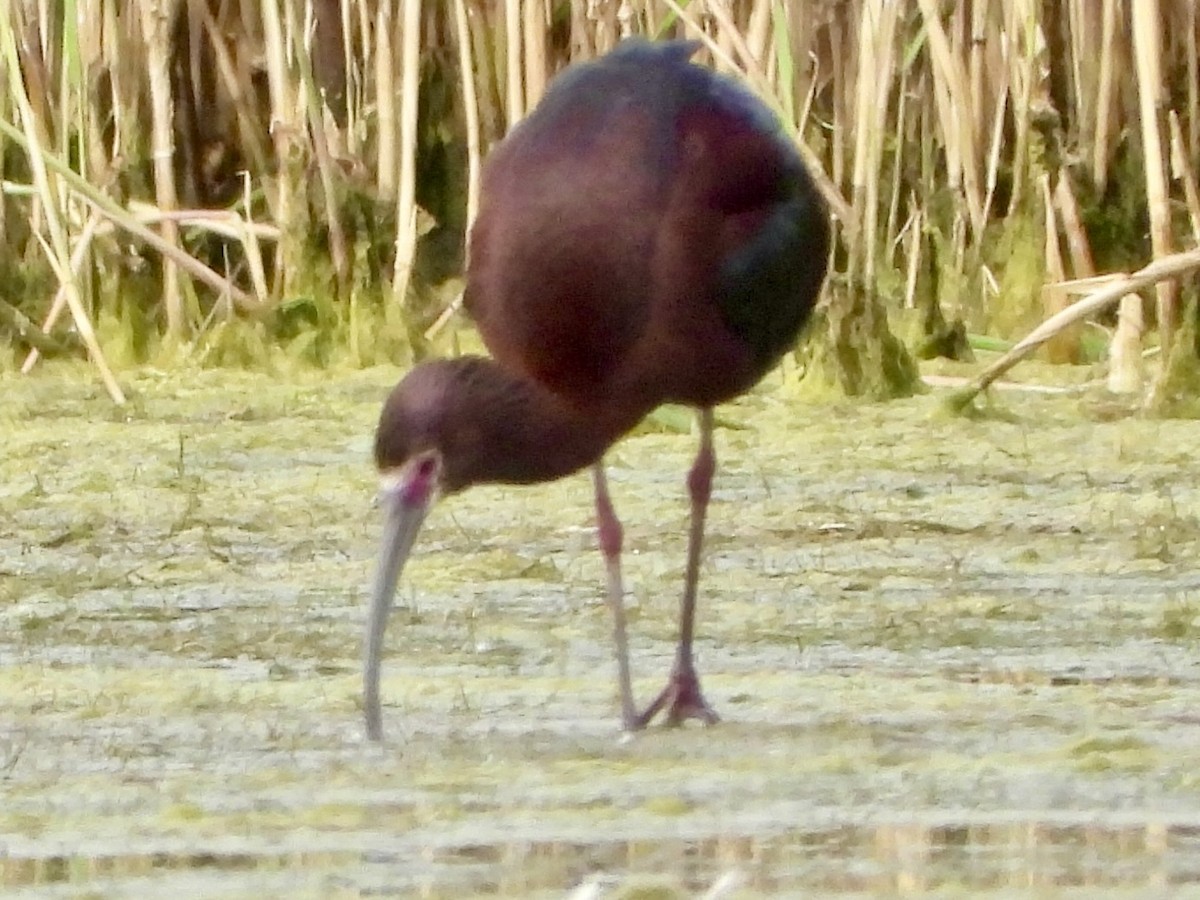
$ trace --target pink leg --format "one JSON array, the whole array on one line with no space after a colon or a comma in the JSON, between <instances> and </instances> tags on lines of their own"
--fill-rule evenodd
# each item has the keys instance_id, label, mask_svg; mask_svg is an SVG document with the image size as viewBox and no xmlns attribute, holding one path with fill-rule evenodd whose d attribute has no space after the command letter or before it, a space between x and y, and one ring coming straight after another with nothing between
<instances>
[{"instance_id":1,"label":"pink leg","mask_svg":"<svg viewBox=\"0 0 1200 900\"><path fill-rule=\"evenodd\" d=\"M694 665L692 650L696 595L706 513L715 469L715 455L713 445L713 414L711 409L701 409L698 415L700 430L700 447L688 478L688 486L691 503L691 523L683 599L681 605L679 642L675 662L666 687L635 721L635 728L645 727L662 708L667 710L667 725L677 725L689 718L698 718L710 725L720 720L704 699Z\"/></svg>"},{"instance_id":2,"label":"pink leg","mask_svg":"<svg viewBox=\"0 0 1200 900\"><path fill-rule=\"evenodd\" d=\"M605 561L607 576L607 600L613 615L613 632L618 668L618 683L622 712L622 724L625 729L631 730L637 727L637 717L632 694L623 586L620 557L622 548L623 532L621 524L615 513L608 490L606 477L602 460L593 466L593 475L599 544Z\"/></svg>"}]
</instances>

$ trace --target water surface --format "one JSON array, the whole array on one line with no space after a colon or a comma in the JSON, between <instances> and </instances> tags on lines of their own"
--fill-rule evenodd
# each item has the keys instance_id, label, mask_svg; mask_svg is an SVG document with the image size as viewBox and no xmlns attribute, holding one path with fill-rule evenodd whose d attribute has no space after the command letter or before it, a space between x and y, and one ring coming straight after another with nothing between
<instances>
[{"instance_id":1,"label":"water surface","mask_svg":"<svg viewBox=\"0 0 1200 900\"><path fill-rule=\"evenodd\" d=\"M385 746L363 741L359 700L360 630L377 534L369 435L394 371L276 376L225 372L143 373L128 379L131 404L116 410L80 368L0 380L0 888L13 896L199 897L478 896L536 897L905 895L1200 896L1200 571L1200 476L1193 422L1113 418L1101 397L1006 394L1002 414L974 421L941 416L938 395L884 405L802 403L778 375L760 393L725 410L701 595L698 654L707 695L726 720L718 727L619 735L608 619L586 476L534 488L479 488L436 509L401 586L384 668ZM636 693L648 700L670 668L686 531L685 474L695 447L692 436L650 426L611 453L611 486L625 526Z\"/></svg>"}]
</instances>

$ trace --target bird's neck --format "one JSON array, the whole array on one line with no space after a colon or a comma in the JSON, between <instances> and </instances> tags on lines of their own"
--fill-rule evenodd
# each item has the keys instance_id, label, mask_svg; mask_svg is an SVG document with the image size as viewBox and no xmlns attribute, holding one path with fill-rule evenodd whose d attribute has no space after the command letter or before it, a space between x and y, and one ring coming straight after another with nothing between
<instances>
[{"instance_id":1,"label":"bird's neck","mask_svg":"<svg viewBox=\"0 0 1200 900\"><path fill-rule=\"evenodd\" d=\"M470 423L474 434L457 462L463 468L458 478L464 486L475 483L533 483L556 480L597 462L612 443L637 424L648 411L614 397L596 397L587 403L572 402L519 373L515 373L489 360L484 384L461 401L472 406L461 419Z\"/></svg>"}]
</instances>

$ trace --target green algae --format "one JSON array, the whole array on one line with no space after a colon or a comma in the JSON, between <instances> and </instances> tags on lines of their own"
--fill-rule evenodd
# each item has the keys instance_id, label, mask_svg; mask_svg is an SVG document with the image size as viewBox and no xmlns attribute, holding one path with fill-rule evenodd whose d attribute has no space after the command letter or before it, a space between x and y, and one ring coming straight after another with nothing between
<instances>
[{"instance_id":1,"label":"green algae","mask_svg":"<svg viewBox=\"0 0 1200 900\"><path fill-rule=\"evenodd\" d=\"M375 892L559 897L592 879L606 891L704 890L736 869L744 896L940 891L978 894L1023 885L1120 891L1196 881L1186 861L1200 833L1196 573L1200 490L1189 422L1136 419L1092 420L1080 396L1005 395L1002 416L970 420L940 416L938 393L890 404L800 403L788 372L722 413L717 483L702 581L698 651L707 694L726 719L719 727L618 735L610 634L586 476L531 488L486 487L446 500L431 516L398 595L382 683L390 742L378 748L362 741L358 641L377 532L369 435L396 370L254 373L199 369L126 375L131 403L114 409L83 367L59 365L32 379L0 375L0 792L0 886L73 885L80 893L191 891L209 896L336 896ZM624 522L636 692L644 699L660 687L671 657L688 515L684 482L695 439L671 425L642 429L610 453L612 491Z\"/></svg>"}]
</instances>

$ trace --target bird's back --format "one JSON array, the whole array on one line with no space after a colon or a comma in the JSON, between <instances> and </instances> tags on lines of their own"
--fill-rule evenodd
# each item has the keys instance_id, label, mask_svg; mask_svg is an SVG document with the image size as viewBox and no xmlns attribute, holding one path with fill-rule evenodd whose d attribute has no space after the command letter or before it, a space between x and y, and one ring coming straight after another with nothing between
<instances>
[{"instance_id":1,"label":"bird's back","mask_svg":"<svg viewBox=\"0 0 1200 900\"><path fill-rule=\"evenodd\" d=\"M828 217L795 151L770 112L738 83L689 62L695 44L630 41L596 62L570 68L552 84L541 104L490 155L485 172L480 212L472 236L467 304L496 360L569 397L592 398L605 393L630 406L650 407L667 400L707 405L728 399L755 383L793 342L811 310L824 276L828 243Z\"/></svg>"}]
</instances>

